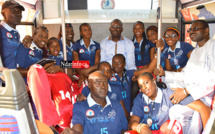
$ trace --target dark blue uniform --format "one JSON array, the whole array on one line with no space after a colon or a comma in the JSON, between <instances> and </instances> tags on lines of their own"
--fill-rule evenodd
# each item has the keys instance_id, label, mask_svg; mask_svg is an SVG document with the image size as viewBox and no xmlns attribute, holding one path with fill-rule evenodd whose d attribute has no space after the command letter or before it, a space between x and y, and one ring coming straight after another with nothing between
<instances>
[{"instance_id":1,"label":"dark blue uniform","mask_svg":"<svg viewBox=\"0 0 215 134\"><path fill-rule=\"evenodd\" d=\"M136 116L140 117L140 123L144 123L147 124L147 120L150 118L153 120L152 124L150 128L152 130L158 130L162 124L166 122L169 118L169 108L173 105L169 99L169 98L174 92L169 88L162 90L158 88L157 96L154 101L154 102L151 100L145 95L142 92L138 94L134 101L132 109L132 115L136 115ZM189 96L179 103L182 105L186 105L194 101L194 99L190 96Z\"/></svg>"},{"instance_id":2,"label":"dark blue uniform","mask_svg":"<svg viewBox=\"0 0 215 134\"><path fill-rule=\"evenodd\" d=\"M131 97L130 99L131 94L130 91L132 78L134 74L134 71L136 70L130 70L126 71L123 75L121 79L119 77L116 73L115 76L115 77L110 78L110 83L114 89L115 88L121 90L122 98L126 108L129 113L130 113L131 109Z\"/></svg>"},{"instance_id":3,"label":"dark blue uniform","mask_svg":"<svg viewBox=\"0 0 215 134\"><path fill-rule=\"evenodd\" d=\"M188 60L187 54L192 50L195 49L188 43L184 42L180 42L178 41L176 45L176 47L174 51L173 52L169 46L169 48L167 52L166 50L165 57L165 58L169 60L170 64L172 67L172 68L176 70L181 68L185 66Z\"/></svg>"},{"instance_id":4,"label":"dark blue uniform","mask_svg":"<svg viewBox=\"0 0 215 134\"><path fill-rule=\"evenodd\" d=\"M156 44L151 43L150 41L146 39L145 50L143 54L141 56L141 46L143 45L140 45L141 44L143 40L140 42L140 44L137 42L136 43L136 39L134 42L135 50L135 63L137 67L139 66L143 66L149 64L151 60L150 59L150 49L156 46L154 45Z\"/></svg>"},{"instance_id":5,"label":"dark blue uniform","mask_svg":"<svg viewBox=\"0 0 215 134\"><path fill-rule=\"evenodd\" d=\"M120 134L122 130L123 130L127 129L128 125L128 123L123 110L122 106L117 101L113 100L110 100L107 96L106 99L107 104L104 108L100 105L95 102L91 97L90 93L87 98L87 100L81 102L77 102L74 104L73 113L72 123L73 125L77 124L81 124L83 127L83 134Z\"/></svg>"},{"instance_id":6,"label":"dark blue uniform","mask_svg":"<svg viewBox=\"0 0 215 134\"><path fill-rule=\"evenodd\" d=\"M72 55L73 47L72 49L73 45L74 44L70 44L70 48L67 44L66 46L67 54L67 59L68 61L72 61L73 59ZM59 41L60 47L60 53L63 59L63 46L61 38Z\"/></svg>"},{"instance_id":7,"label":"dark blue uniform","mask_svg":"<svg viewBox=\"0 0 215 134\"><path fill-rule=\"evenodd\" d=\"M50 59L55 59L56 61L55 65L59 65L60 67L60 63L63 59L62 56L58 55L60 56L53 56L51 55L47 58Z\"/></svg>"},{"instance_id":8,"label":"dark blue uniform","mask_svg":"<svg viewBox=\"0 0 215 134\"><path fill-rule=\"evenodd\" d=\"M17 67L15 59L16 59L16 56L17 50L21 43L20 40L20 36L18 32L14 30L5 23L3 24L6 24L8 28L12 30L10 31L9 32L6 28L1 25L0 26L1 37L0 38L1 38L0 45L1 51L0 49L1 53L0 54L1 54L2 62L3 62L3 66L10 69L15 69Z\"/></svg>"},{"instance_id":9,"label":"dark blue uniform","mask_svg":"<svg viewBox=\"0 0 215 134\"><path fill-rule=\"evenodd\" d=\"M119 102L122 100L122 96L120 91L117 87L116 89L115 86L111 86L111 84L109 84L108 87L108 97L111 99L115 100ZM89 90L88 86L87 86L82 89L82 93L84 96L88 96L90 92L90 88Z\"/></svg>"},{"instance_id":10,"label":"dark blue uniform","mask_svg":"<svg viewBox=\"0 0 215 134\"><path fill-rule=\"evenodd\" d=\"M81 61L85 61L83 60L89 61L90 65L91 66L92 66L96 63L95 62L96 51L100 49L100 44L96 42L91 40L90 47L89 45L88 50L86 47L84 43L83 39L80 40L75 43L74 43L73 47L73 51L76 51L79 55L79 60Z\"/></svg>"},{"instance_id":11,"label":"dark blue uniform","mask_svg":"<svg viewBox=\"0 0 215 134\"><path fill-rule=\"evenodd\" d=\"M20 45L17 51L16 62L16 64L19 64L19 67L25 68L25 69L29 67L35 63L41 60L42 59L42 55L43 51L40 49L36 47L34 47L34 50L30 49L31 48L26 48L22 45Z\"/></svg>"}]
</instances>

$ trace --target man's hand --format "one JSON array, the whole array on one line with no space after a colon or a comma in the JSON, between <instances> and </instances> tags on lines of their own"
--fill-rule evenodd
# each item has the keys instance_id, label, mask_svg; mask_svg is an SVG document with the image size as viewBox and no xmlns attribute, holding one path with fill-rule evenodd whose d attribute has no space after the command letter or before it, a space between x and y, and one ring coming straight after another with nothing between
<instances>
[{"instance_id":1,"label":"man's hand","mask_svg":"<svg viewBox=\"0 0 215 134\"><path fill-rule=\"evenodd\" d=\"M187 97L187 95L185 93L183 88L173 88L171 89L175 91L170 97L171 103L173 104L177 104Z\"/></svg>"},{"instance_id":2,"label":"man's hand","mask_svg":"<svg viewBox=\"0 0 215 134\"><path fill-rule=\"evenodd\" d=\"M86 97L82 94L81 93L79 94L78 95L76 99L76 100L80 102L86 100Z\"/></svg>"}]
</instances>

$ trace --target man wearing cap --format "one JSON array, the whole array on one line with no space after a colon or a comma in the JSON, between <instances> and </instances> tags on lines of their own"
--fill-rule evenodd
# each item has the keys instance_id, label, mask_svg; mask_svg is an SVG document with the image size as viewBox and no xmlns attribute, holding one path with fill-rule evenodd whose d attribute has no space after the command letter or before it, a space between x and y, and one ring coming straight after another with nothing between
<instances>
[{"instance_id":1,"label":"man wearing cap","mask_svg":"<svg viewBox=\"0 0 215 134\"><path fill-rule=\"evenodd\" d=\"M17 49L21 43L20 40L20 36L17 30L16 29L16 25L20 24L22 17L22 11L24 11L25 10L23 6L16 2L12 0L13 1L6 1L3 3L1 13L3 17L3 20L0 25L1 37L0 45L1 49L1 54L3 62L4 67L6 67L12 69L16 68L15 59Z\"/></svg>"},{"instance_id":2,"label":"man wearing cap","mask_svg":"<svg viewBox=\"0 0 215 134\"><path fill-rule=\"evenodd\" d=\"M73 114L72 122L73 126L71 130L71 128L67 128L60 134L70 134L74 133L93 134L99 133L104 134L120 134L122 131L127 129L128 124L122 106L117 101L109 99L107 95L108 91L108 79L103 72L99 71L95 71L89 75L89 83L88 87L90 88L90 93L85 101L79 102L74 103Z\"/></svg>"}]
</instances>

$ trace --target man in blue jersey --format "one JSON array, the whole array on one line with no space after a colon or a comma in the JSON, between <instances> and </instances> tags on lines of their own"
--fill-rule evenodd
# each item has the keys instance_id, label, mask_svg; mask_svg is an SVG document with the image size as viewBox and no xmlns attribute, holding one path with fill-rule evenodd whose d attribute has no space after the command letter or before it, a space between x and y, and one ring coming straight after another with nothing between
<instances>
[{"instance_id":1,"label":"man in blue jersey","mask_svg":"<svg viewBox=\"0 0 215 134\"><path fill-rule=\"evenodd\" d=\"M119 134L125 130L127 129L127 125L128 125L122 106L117 102L113 100L110 100L108 96L107 97L108 89L108 78L102 72L98 71L97 71L89 75L89 86L91 93L88 95L87 100L80 102L75 103L73 110L73 117L72 121L73 127L71 128L67 128L61 133L64 134L70 134L76 132L87 134L89 133L100 134L114 133Z\"/></svg>"},{"instance_id":2,"label":"man in blue jersey","mask_svg":"<svg viewBox=\"0 0 215 134\"><path fill-rule=\"evenodd\" d=\"M17 30L16 29L16 25L20 24L22 17L22 11L24 11L25 10L23 6L16 2L12 0L13 1L6 1L3 3L1 13L3 17L3 20L0 25L1 39L0 44L1 50L1 54L4 67L6 67L10 69L12 69L16 68L15 58L17 49L21 43L20 40L20 36Z\"/></svg>"}]
</instances>

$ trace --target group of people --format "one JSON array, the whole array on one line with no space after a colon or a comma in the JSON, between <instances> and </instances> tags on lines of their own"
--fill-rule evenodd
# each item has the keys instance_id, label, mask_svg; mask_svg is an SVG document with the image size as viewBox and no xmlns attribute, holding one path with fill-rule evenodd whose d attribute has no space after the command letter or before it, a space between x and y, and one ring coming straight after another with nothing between
<instances>
[{"instance_id":1,"label":"group of people","mask_svg":"<svg viewBox=\"0 0 215 134\"><path fill-rule=\"evenodd\" d=\"M212 98L214 94L215 78L215 40L210 39L208 22L201 20L197 20L193 22L188 32L192 41L197 42L197 47L193 48L191 44L180 41L180 33L176 27L167 27L163 34L163 38L158 39L158 28L155 26L149 26L146 30L143 22L138 21L133 24L133 30L134 36L132 40L122 36L123 28L123 23L119 19L115 19L109 24L110 35L99 43L92 40L92 30L90 24L86 23L82 23L79 28L80 38L78 41L74 41L74 31L71 23L66 24L66 41L67 59L70 61L89 61L89 68L79 69L68 69L68 78L73 81L78 80L79 86L83 86L84 82L88 81L82 91L77 97L77 102L68 110L73 111L71 118L72 128L68 126L59 126L59 119L55 119L52 114L43 112L49 110L54 95L50 95L47 105L49 105L45 110L40 108L41 112L37 109L37 96L42 99L45 97L39 97L41 90L34 91L30 88L31 95L38 94L32 97L36 107L37 114L46 114L46 119L42 119L44 115L36 117L52 128L60 127L59 132L63 131L62 134L85 133L99 133L103 134L112 133L122 133L128 130L133 130L143 134L150 134L152 130L159 130L160 126L169 119L176 119L181 123L184 133L189 132L189 123L192 118L193 112L196 111L200 114L203 126L205 127L211 111L210 106ZM52 59L56 60L43 66L44 71L49 74L64 73L64 69L60 68L60 62L63 58L62 28L61 27L57 38L53 37L49 38L47 28L43 26L37 27L34 31L32 36L26 36L21 43L19 34L15 27L20 23L22 16L22 11L26 11L24 7L15 1L7 1L3 3L1 13L4 18L0 25L0 35L1 40L0 45L1 57L3 65L0 69L0 72L6 68L19 70L28 85L30 83L35 79L29 78L31 82L27 81L29 68L34 64L44 58ZM166 89L160 88L156 85L155 75L165 76ZM161 53L160 68L156 70L157 60L157 47L161 47ZM66 95L67 98L71 98L71 91L69 91L69 97ZM51 90L43 88L47 93Z\"/></svg>"}]
</instances>

